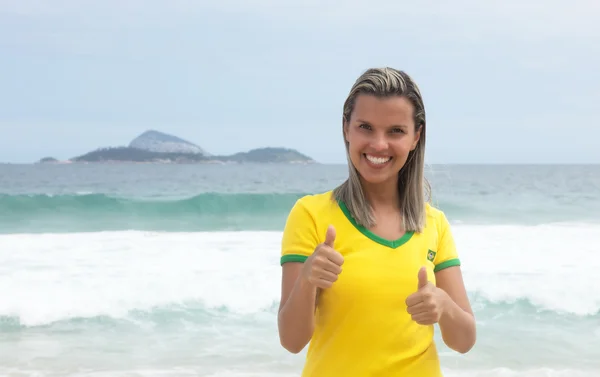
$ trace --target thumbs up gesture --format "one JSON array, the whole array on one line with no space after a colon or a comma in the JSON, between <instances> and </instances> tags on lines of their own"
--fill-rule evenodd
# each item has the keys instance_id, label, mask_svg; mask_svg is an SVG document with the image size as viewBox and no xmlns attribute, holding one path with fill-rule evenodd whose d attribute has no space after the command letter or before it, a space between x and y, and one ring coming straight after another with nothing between
<instances>
[{"instance_id":1,"label":"thumbs up gesture","mask_svg":"<svg viewBox=\"0 0 600 377\"><path fill-rule=\"evenodd\" d=\"M333 226L329 226L327 230L326 237L324 243L318 245L312 255L306 261L303 267L302 276L311 284L318 288L325 289L330 288L337 279L342 270L342 266L344 259L342 255L333 248L334 241L336 236L335 230Z\"/></svg>"},{"instance_id":2,"label":"thumbs up gesture","mask_svg":"<svg viewBox=\"0 0 600 377\"><path fill-rule=\"evenodd\" d=\"M437 323L440 319L444 310L448 296L440 289L427 280L427 272L425 266L418 271L418 284L417 291L409 296L406 300L407 310L414 321L422 325L431 325Z\"/></svg>"}]
</instances>

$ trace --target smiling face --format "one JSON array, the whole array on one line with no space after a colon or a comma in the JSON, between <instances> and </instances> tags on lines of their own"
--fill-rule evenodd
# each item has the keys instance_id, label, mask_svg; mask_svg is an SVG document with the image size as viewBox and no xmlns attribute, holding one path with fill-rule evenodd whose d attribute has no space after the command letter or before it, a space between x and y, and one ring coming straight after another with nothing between
<instances>
[{"instance_id":1,"label":"smiling face","mask_svg":"<svg viewBox=\"0 0 600 377\"><path fill-rule=\"evenodd\" d=\"M366 184L397 184L398 174L406 162L409 154L417 145L420 135L420 130L415 130L414 113L414 107L408 99L402 96L379 97L366 94L361 94L356 97L353 110L348 121L344 123L344 136L348 146L348 152L352 163Z\"/></svg>"}]
</instances>

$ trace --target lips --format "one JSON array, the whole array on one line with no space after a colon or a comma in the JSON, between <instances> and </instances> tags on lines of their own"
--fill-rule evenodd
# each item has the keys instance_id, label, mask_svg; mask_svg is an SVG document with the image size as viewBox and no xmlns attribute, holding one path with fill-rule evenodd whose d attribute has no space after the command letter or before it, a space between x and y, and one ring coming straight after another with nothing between
<instances>
[{"instance_id":1,"label":"lips","mask_svg":"<svg viewBox=\"0 0 600 377\"><path fill-rule=\"evenodd\" d=\"M388 162L393 158L391 157L379 156L375 156L367 154L364 154L365 158L371 163L376 165L380 165L384 164Z\"/></svg>"}]
</instances>

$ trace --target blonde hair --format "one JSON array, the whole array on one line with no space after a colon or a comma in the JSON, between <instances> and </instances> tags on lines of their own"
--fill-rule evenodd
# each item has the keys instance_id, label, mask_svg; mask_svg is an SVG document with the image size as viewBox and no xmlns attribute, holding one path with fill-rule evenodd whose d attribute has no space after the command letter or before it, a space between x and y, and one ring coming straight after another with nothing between
<instances>
[{"instance_id":1,"label":"blonde hair","mask_svg":"<svg viewBox=\"0 0 600 377\"><path fill-rule=\"evenodd\" d=\"M421 232L425 224L425 204L429 199L430 187L424 176L424 162L426 135L426 114L421 94L417 85L407 73L390 67L368 69L358 78L352 87L343 107L343 125L350 120L356 99L361 93L381 97L402 96L410 101L414 109L414 116L415 132L421 130L420 138L414 150L409 153L406 163L399 172L398 189L403 223L406 232ZM349 176L347 180L333 190L333 199L339 202L343 202L356 222L360 225L369 228L375 225L372 208L364 194L357 170L350 159L348 142L345 141L346 151L349 169Z\"/></svg>"}]
</instances>

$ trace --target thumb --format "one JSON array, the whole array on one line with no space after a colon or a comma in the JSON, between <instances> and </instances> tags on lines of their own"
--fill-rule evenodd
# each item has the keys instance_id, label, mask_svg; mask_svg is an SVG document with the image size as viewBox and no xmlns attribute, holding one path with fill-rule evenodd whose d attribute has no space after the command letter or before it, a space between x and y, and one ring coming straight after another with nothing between
<instances>
[{"instance_id":1,"label":"thumb","mask_svg":"<svg viewBox=\"0 0 600 377\"><path fill-rule=\"evenodd\" d=\"M333 248L333 244L336 236L335 227L334 229L333 225L330 225L327 230L326 236L325 239L325 245L326 245Z\"/></svg>"},{"instance_id":2,"label":"thumb","mask_svg":"<svg viewBox=\"0 0 600 377\"><path fill-rule=\"evenodd\" d=\"M427 271L425 267L421 267L421 268L418 273L418 289L420 289L426 286L428 283Z\"/></svg>"}]
</instances>

